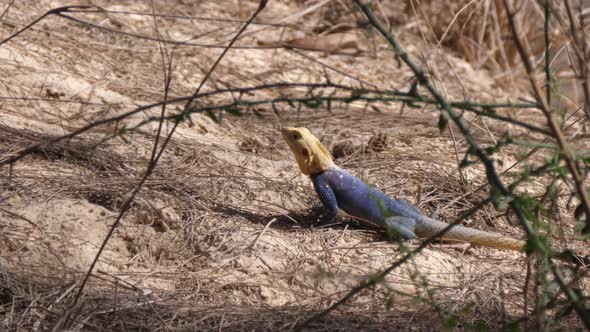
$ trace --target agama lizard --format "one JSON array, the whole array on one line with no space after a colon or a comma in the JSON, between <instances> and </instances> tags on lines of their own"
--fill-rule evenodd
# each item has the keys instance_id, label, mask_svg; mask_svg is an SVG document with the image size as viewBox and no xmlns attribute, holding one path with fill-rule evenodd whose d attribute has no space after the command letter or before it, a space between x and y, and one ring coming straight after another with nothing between
<instances>
[{"instance_id":1,"label":"agama lizard","mask_svg":"<svg viewBox=\"0 0 590 332\"><path fill-rule=\"evenodd\" d=\"M449 225L426 216L418 209L403 199L392 199L377 189L367 185L361 180L335 165L327 149L306 127L286 127L281 129L283 136L293 153L303 174L310 176L316 191L323 205L329 211L322 219L322 223L330 223L337 216L339 208L354 217L379 226L400 235L406 239L427 238L436 234ZM525 241L497 234L456 225L441 238L446 239L457 240L500 249L508 249L522 252L525 248Z\"/></svg>"}]
</instances>

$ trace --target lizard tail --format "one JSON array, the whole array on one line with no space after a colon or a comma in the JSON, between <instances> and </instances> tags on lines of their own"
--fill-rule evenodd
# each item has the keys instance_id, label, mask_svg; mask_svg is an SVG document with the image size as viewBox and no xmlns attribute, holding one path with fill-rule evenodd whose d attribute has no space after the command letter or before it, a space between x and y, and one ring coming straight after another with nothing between
<instances>
[{"instance_id":1,"label":"lizard tail","mask_svg":"<svg viewBox=\"0 0 590 332\"><path fill-rule=\"evenodd\" d=\"M457 225L442 236L443 239L462 241L493 248L501 249L505 249L522 252L525 250L525 241L520 240L502 235L497 233L493 233L465 227ZM415 234L421 237L425 238L434 235L448 226L448 224L426 217L416 224Z\"/></svg>"}]
</instances>

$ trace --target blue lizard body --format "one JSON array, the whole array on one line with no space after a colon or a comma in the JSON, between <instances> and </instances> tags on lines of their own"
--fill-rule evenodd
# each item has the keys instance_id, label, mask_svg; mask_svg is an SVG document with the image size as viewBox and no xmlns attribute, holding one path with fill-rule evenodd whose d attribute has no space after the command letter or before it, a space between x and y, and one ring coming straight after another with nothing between
<instances>
[{"instance_id":1,"label":"blue lizard body","mask_svg":"<svg viewBox=\"0 0 590 332\"><path fill-rule=\"evenodd\" d=\"M406 239L411 239L429 237L434 235L446 228L448 224L426 216L414 206L404 199L392 199L377 189L367 185L362 180L335 166L324 171L310 175L315 189L322 203L329 212L322 219L322 223L330 223L337 215L340 209L352 216L377 225L387 230L389 234L396 234ZM493 247L523 251L525 246L523 241L497 234L456 225L441 237L447 239L464 241Z\"/></svg>"},{"instance_id":2,"label":"blue lizard body","mask_svg":"<svg viewBox=\"0 0 590 332\"><path fill-rule=\"evenodd\" d=\"M328 213L324 218L323 222L330 222L337 216L339 208L354 217L377 224L387 229L394 228L405 238L418 238L414 232L417 221L426 218L419 210L404 199L392 199L380 191L367 185L361 180L344 170L336 167L311 176L314 187Z\"/></svg>"}]
</instances>

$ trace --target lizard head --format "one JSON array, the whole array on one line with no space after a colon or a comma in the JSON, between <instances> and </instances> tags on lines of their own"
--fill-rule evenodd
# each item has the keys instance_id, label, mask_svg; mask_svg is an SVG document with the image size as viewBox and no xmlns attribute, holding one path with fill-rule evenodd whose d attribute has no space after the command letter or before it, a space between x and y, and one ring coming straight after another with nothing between
<instances>
[{"instance_id":1,"label":"lizard head","mask_svg":"<svg viewBox=\"0 0 590 332\"><path fill-rule=\"evenodd\" d=\"M283 127L281 130L283 138L289 146L295 157L299 165L301 172L306 175L313 175L329 169L335 167L329 152L326 148L307 128L301 127Z\"/></svg>"}]
</instances>

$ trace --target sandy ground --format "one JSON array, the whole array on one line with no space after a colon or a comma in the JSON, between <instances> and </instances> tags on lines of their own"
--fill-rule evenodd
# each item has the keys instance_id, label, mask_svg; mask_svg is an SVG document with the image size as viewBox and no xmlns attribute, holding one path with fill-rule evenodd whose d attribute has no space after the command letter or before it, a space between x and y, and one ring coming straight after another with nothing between
<instances>
[{"instance_id":1,"label":"sandy ground","mask_svg":"<svg viewBox=\"0 0 590 332\"><path fill-rule=\"evenodd\" d=\"M96 266L83 299L85 304L71 327L75 329L155 330L160 329L285 330L345 295L355 285L399 259L405 250L417 247L417 242L403 247L386 241L381 233L342 225L326 229L309 229L311 207L317 203L310 180L302 175L277 130L277 122L268 104L239 116L225 115L219 123L204 115L193 115L190 123L182 123L159 163L119 225ZM146 170L158 122L152 122L114 138L117 128L131 128L161 111L156 107L41 149L0 171L0 267L8 288L0 296L2 322L6 328L45 329L58 322L126 199ZM162 61L157 42L114 32L120 31L154 38L157 29L163 38L211 45L230 40L237 23L158 17L134 15L128 12L152 13L150 1L85 1L113 12L71 15L111 30L102 30L52 15L0 48L0 127L0 158L92 123L162 100L164 92ZM485 190L463 197L483 183L486 174L476 166L463 171L468 185L461 185L455 148L464 152L463 141L437 129L438 112L431 108L412 109L398 104L382 105L379 113L359 104L336 105L330 113L324 109L294 109L285 104L279 106L281 124L309 127L336 156L338 164L391 195L406 198L427 213L436 210L441 220L450 220L486 196ZM527 265L524 254L457 244L433 244L371 288L311 328L319 330L430 330L451 324L454 316L466 328L485 325L493 329L524 314ZM320 51L274 48L230 50L203 91L286 82L320 82L326 79L343 84L358 84L358 80L383 88L410 89L412 73L398 64L381 40L368 38L361 27L326 42L303 38L312 34L312 28L340 13L336 4L330 10L320 9L292 21L299 29L254 25L238 46L275 45L282 40L314 44ZM439 79L440 89L451 99L514 100L526 94L526 86L498 81L485 69L476 69L451 51L434 52L412 30L400 25L397 33L412 55L431 53L430 69ZM222 49L182 45L175 50L170 98L190 95ZM156 4L157 13L243 20L257 7L253 1L188 2L175 0L174 5ZM63 1L16 1L2 17L3 39L47 10L70 3ZM466 221L465 225L518 237L523 234L510 218L488 206ZM505 129L522 136L536 137L525 130L467 115L477 138L492 143ZM310 6L297 1L271 1L259 19L275 23ZM250 100L306 94L305 87L263 90L243 95ZM226 93L203 98L199 105L230 102L239 95ZM510 110L512 116L542 124L539 114L530 110ZM570 219L563 213L564 237L571 246L587 248L573 239ZM519 151L506 150L497 156L509 165L516 160ZM14 295L25 284L30 285L29 300ZM378 136L383 142L381 149L369 148L369 141ZM571 315L555 325L578 324ZM170 105L169 111L181 110L182 103ZM525 189L534 192L537 184L533 182Z\"/></svg>"}]
</instances>

